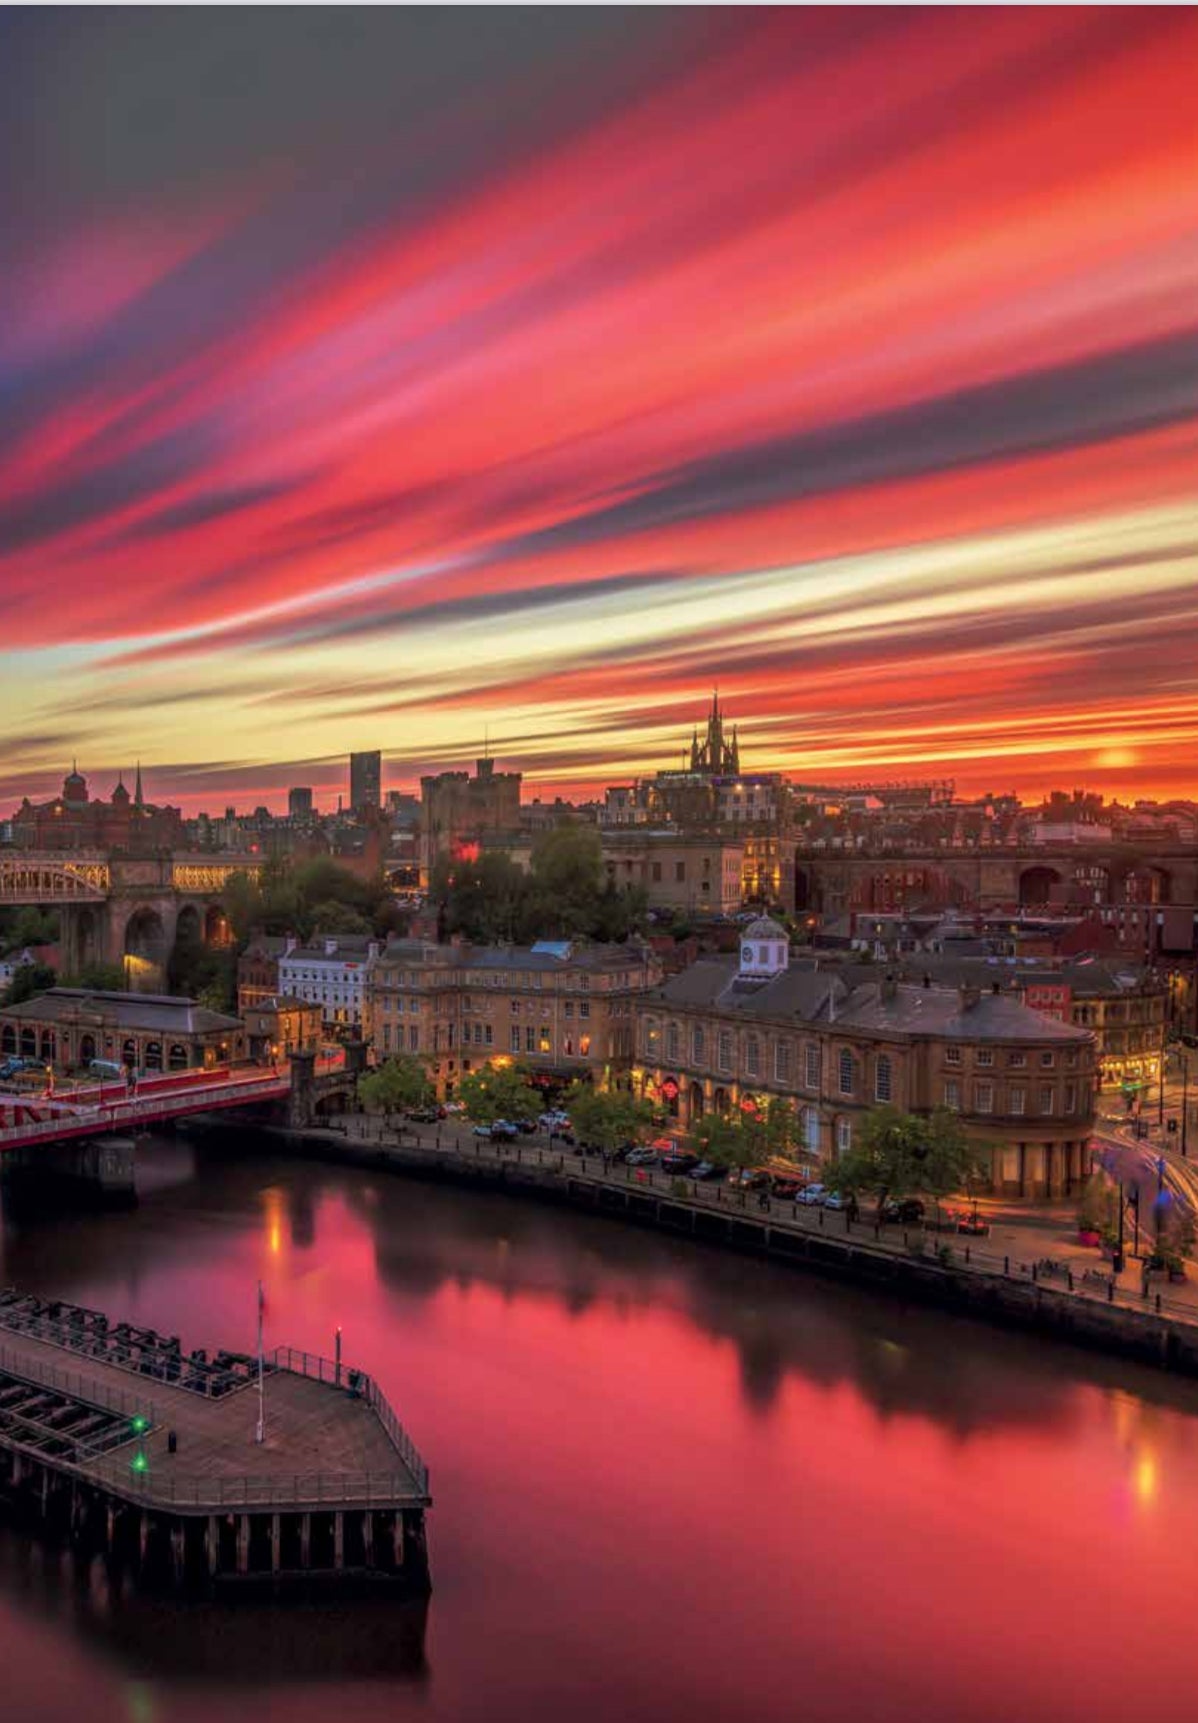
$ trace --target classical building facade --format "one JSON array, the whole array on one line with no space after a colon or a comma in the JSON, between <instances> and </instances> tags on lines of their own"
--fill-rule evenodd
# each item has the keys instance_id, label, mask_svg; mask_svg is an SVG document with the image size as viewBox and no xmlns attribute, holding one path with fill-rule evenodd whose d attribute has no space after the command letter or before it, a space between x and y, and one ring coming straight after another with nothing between
<instances>
[{"instance_id":1,"label":"classical building facade","mask_svg":"<svg viewBox=\"0 0 1198 1723\"><path fill-rule=\"evenodd\" d=\"M703 959L638 1000L634 1088L665 1105L685 1129L706 1111L727 1111L779 1095L796 1103L806 1154L822 1160L847 1151L864 1114L882 1102L924 1114L941 1106L960 1114L969 1136L988 1164L993 1191L1022 1196L1062 1195L1074 1189L1088 1171L1088 1134L1093 1121L1096 1078L1095 1038L1089 1030L1051 1019L1000 992L902 984L890 976L852 987L837 973L790 963L786 934L765 917L744 932L739 959Z\"/></svg>"},{"instance_id":2,"label":"classical building facade","mask_svg":"<svg viewBox=\"0 0 1198 1723\"><path fill-rule=\"evenodd\" d=\"M627 1076L634 1058L634 1001L662 980L662 966L647 946L546 941L529 947L478 947L459 941L445 945L404 939L390 944L369 970L362 1027L380 1061L398 1052L426 1055L440 1094L449 1095L462 1076L495 1058L518 1059L544 1079L565 1082L581 1079L612 1082Z\"/></svg>"},{"instance_id":3,"label":"classical building facade","mask_svg":"<svg viewBox=\"0 0 1198 1723\"><path fill-rule=\"evenodd\" d=\"M283 1061L293 1052L318 1052L323 1036L323 1013L320 1005L285 996L260 998L243 1012L249 1058L266 1062Z\"/></svg>"},{"instance_id":4,"label":"classical building facade","mask_svg":"<svg viewBox=\"0 0 1198 1723\"><path fill-rule=\"evenodd\" d=\"M38 805L25 798L12 820L13 842L19 847L40 852L90 850L108 852L142 852L183 847L184 825L180 809L154 806L145 800L140 765L136 771L134 792L130 793L121 776L107 801L91 797L86 779L73 765L59 796Z\"/></svg>"},{"instance_id":5,"label":"classical building facade","mask_svg":"<svg viewBox=\"0 0 1198 1723\"><path fill-rule=\"evenodd\" d=\"M39 1058L61 1070L85 1070L94 1058L145 1071L176 1070L239 1062L247 1057L246 1033L242 1020L206 1009L189 998L70 988L54 988L19 1005L0 1009L0 1053Z\"/></svg>"},{"instance_id":6,"label":"classical building facade","mask_svg":"<svg viewBox=\"0 0 1198 1723\"><path fill-rule=\"evenodd\" d=\"M351 935L318 936L309 946L290 945L277 959L278 993L321 1007L324 1025L332 1032L359 1034L362 1030L367 976L381 949L380 943L365 936Z\"/></svg>"},{"instance_id":7,"label":"classical building facade","mask_svg":"<svg viewBox=\"0 0 1198 1723\"><path fill-rule=\"evenodd\" d=\"M603 862L608 877L618 888L641 887L645 892L650 909L690 913L731 914L741 908L745 847L743 842L713 837L689 836L681 832L623 828L602 831Z\"/></svg>"}]
</instances>

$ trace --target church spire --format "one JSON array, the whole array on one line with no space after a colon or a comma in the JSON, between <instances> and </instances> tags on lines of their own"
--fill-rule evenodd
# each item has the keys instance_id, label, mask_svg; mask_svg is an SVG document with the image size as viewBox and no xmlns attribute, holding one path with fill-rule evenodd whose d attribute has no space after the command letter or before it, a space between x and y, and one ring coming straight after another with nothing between
<instances>
[{"instance_id":1,"label":"church spire","mask_svg":"<svg viewBox=\"0 0 1198 1723\"><path fill-rule=\"evenodd\" d=\"M136 770L136 774L134 798L134 805L140 808L144 805L143 791L140 762L138 760Z\"/></svg>"}]
</instances>

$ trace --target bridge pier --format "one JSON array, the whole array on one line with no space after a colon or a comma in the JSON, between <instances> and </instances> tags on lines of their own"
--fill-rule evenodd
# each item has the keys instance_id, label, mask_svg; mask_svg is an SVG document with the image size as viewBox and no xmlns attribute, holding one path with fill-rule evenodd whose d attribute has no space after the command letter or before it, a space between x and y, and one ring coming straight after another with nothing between
<instances>
[{"instance_id":1,"label":"bridge pier","mask_svg":"<svg viewBox=\"0 0 1198 1723\"><path fill-rule=\"evenodd\" d=\"M70 1200L85 1207L127 1207L136 1205L135 1170L135 1145L131 1137L107 1135L88 1139L14 1148L0 1158L0 1179L16 1198Z\"/></svg>"}]
</instances>

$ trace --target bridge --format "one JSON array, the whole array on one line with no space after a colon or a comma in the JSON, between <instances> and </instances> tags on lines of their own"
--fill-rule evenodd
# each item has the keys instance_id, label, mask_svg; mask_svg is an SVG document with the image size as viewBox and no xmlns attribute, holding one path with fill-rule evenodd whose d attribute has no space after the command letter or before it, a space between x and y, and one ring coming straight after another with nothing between
<instances>
[{"instance_id":1,"label":"bridge","mask_svg":"<svg viewBox=\"0 0 1198 1723\"><path fill-rule=\"evenodd\" d=\"M126 965L132 987L151 991L161 985L169 955L180 936L219 947L231 938L223 896L233 875L257 876L264 865L261 856L173 854L130 856L73 852L41 853L15 851L0 855L0 907L33 906L54 908L59 911L64 970L76 974L90 961Z\"/></svg>"},{"instance_id":2,"label":"bridge","mask_svg":"<svg viewBox=\"0 0 1198 1723\"><path fill-rule=\"evenodd\" d=\"M989 909L1142 906L1198 903L1198 847L1191 845L1137 845L1111 842L1082 845L1065 843L967 848L875 847L859 850L824 850L802 844L795 852L796 907L837 914L852 911L897 912L923 906Z\"/></svg>"},{"instance_id":3,"label":"bridge","mask_svg":"<svg viewBox=\"0 0 1198 1723\"><path fill-rule=\"evenodd\" d=\"M140 1078L132 1092L119 1080L56 1092L50 1086L40 1093L0 1092L0 1156L121 1133L141 1133L190 1115L239 1108L273 1108L290 1123L305 1124L334 1102L343 1102L353 1094L357 1073L340 1058L294 1055L285 1068L229 1067L187 1071Z\"/></svg>"}]
</instances>

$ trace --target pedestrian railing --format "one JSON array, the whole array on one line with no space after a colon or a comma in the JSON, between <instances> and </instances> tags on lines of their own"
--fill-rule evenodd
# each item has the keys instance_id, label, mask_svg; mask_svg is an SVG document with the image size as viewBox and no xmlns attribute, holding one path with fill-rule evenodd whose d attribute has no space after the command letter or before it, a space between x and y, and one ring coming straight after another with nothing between
<instances>
[{"instance_id":1,"label":"pedestrian railing","mask_svg":"<svg viewBox=\"0 0 1198 1723\"><path fill-rule=\"evenodd\" d=\"M161 1468L140 1448L131 1460L90 1462L70 1469L125 1499L165 1508L198 1511L281 1509L299 1509L325 1505L344 1507L377 1508L424 1504L428 1493L410 1474L387 1472L334 1473L281 1471L268 1476L177 1475L170 1465Z\"/></svg>"},{"instance_id":2,"label":"pedestrian railing","mask_svg":"<svg viewBox=\"0 0 1198 1723\"><path fill-rule=\"evenodd\" d=\"M0 1374L51 1389L67 1397L129 1419L131 1426L134 1419L143 1420L147 1429L158 1423L153 1403L135 1394L108 1386L83 1373L46 1364L0 1343Z\"/></svg>"},{"instance_id":3,"label":"pedestrian railing","mask_svg":"<svg viewBox=\"0 0 1198 1723\"><path fill-rule=\"evenodd\" d=\"M94 1131L104 1131L204 1110L205 1104L234 1097L238 1100L250 1101L259 1096L279 1097L289 1089L289 1076L285 1075L237 1080L158 1095L152 1094L123 1101L98 1103L52 1119L33 1121L0 1129L0 1148L30 1145Z\"/></svg>"},{"instance_id":4,"label":"pedestrian railing","mask_svg":"<svg viewBox=\"0 0 1198 1723\"><path fill-rule=\"evenodd\" d=\"M891 1259L922 1260L929 1265L1024 1281L1059 1295L1158 1315L1177 1322L1198 1325L1198 1298L1165 1289L1155 1280L1138 1289L1121 1285L1113 1276L1084 1264L1061 1275L1042 1274L1038 1260L1022 1261L947 1227L880 1225L861 1215L854 1221L847 1210L828 1210L767 1196L762 1203L755 1192L734 1190L721 1183L699 1183L678 1175L617 1163L604 1164L600 1155L585 1155L527 1144L497 1144L486 1138L461 1138L447 1123L434 1132L431 1140L406 1127L405 1131L423 1151L434 1147L466 1166L484 1161L515 1170L541 1168L578 1183L653 1196L701 1212L717 1213L752 1225L774 1227L797 1236L849 1237L855 1250ZM387 1146L380 1137L353 1129L350 1134ZM947 1247L952 1256L942 1265L938 1253ZM351 1127L359 1122L352 1117L344 1122ZM402 1152L399 1142L389 1145Z\"/></svg>"},{"instance_id":5,"label":"pedestrian railing","mask_svg":"<svg viewBox=\"0 0 1198 1723\"><path fill-rule=\"evenodd\" d=\"M377 1382L365 1371L319 1355L288 1347L277 1347L269 1356L273 1367L341 1388L364 1399L378 1418L388 1438L410 1473L420 1495L428 1495L429 1472L414 1443L396 1416Z\"/></svg>"}]
</instances>

